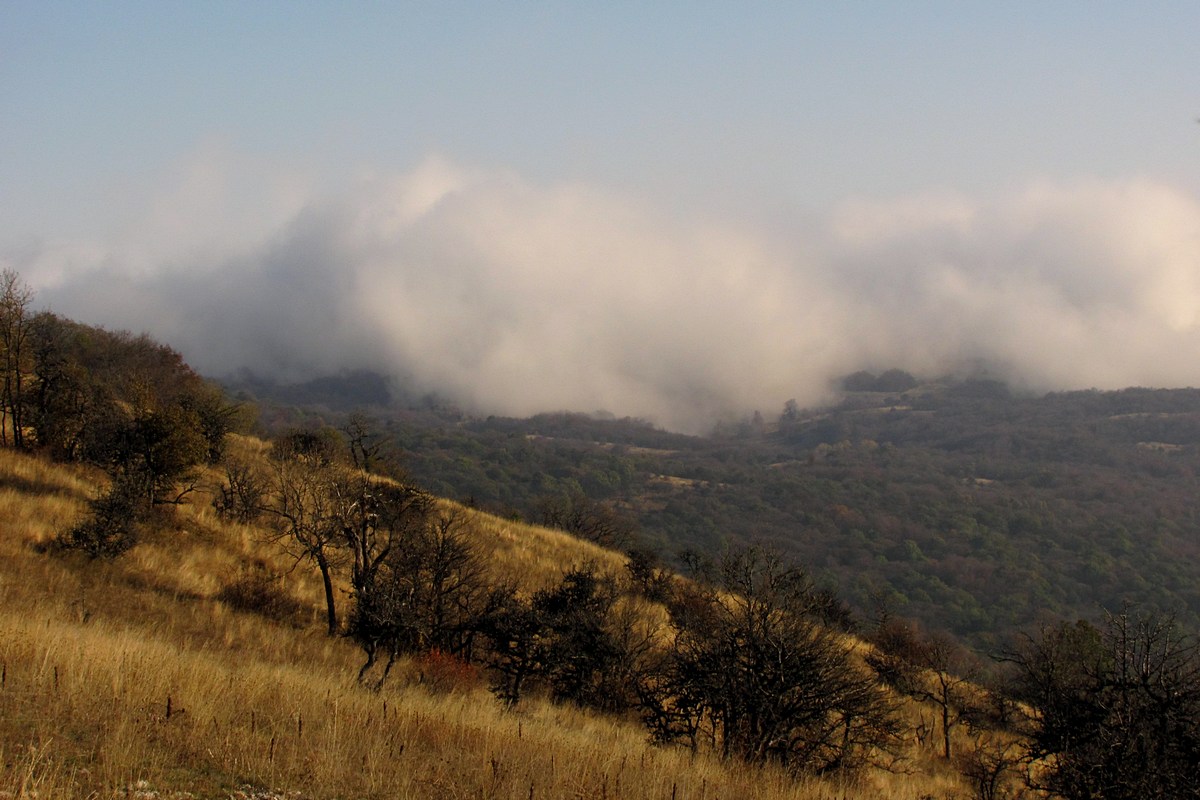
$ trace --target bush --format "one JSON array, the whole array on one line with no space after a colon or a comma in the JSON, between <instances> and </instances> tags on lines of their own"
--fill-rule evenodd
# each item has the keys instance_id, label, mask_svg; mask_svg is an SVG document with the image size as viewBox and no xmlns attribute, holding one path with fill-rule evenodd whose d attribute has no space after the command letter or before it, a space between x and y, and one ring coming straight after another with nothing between
<instances>
[{"instance_id":1,"label":"bush","mask_svg":"<svg viewBox=\"0 0 1200 800\"><path fill-rule=\"evenodd\" d=\"M283 587L281 578L272 574L261 562L240 573L231 581L225 584L215 596L216 599L237 610L259 615L278 622L288 622L299 625L309 610L289 595Z\"/></svg>"},{"instance_id":2,"label":"bush","mask_svg":"<svg viewBox=\"0 0 1200 800\"><path fill-rule=\"evenodd\" d=\"M434 649L419 656L416 661L420 683L439 693L467 692L479 684L479 669L462 658L438 649Z\"/></svg>"},{"instance_id":3,"label":"bush","mask_svg":"<svg viewBox=\"0 0 1200 800\"><path fill-rule=\"evenodd\" d=\"M115 558L131 548L137 543L139 524L145 519L149 509L147 499L148 483L137 474L119 476L108 492L89 502L89 515L67 532L57 537L51 545L52 550L79 550L94 558L100 557Z\"/></svg>"},{"instance_id":4,"label":"bush","mask_svg":"<svg viewBox=\"0 0 1200 800\"><path fill-rule=\"evenodd\" d=\"M218 487L218 494L213 501L213 506L221 519L246 524L253 522L262 514L268 496L268 485L266 479L248 464L230 462L226 466L226 483Z\"/></svg>"}]
</instances>

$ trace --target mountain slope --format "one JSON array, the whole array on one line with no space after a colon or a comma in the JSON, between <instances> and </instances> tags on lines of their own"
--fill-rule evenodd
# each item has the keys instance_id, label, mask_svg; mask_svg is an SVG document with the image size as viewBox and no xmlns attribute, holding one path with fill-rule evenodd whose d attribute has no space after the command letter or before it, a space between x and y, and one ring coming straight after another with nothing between
<instances>
[{"instance_id":1,"label":"mountain slope","mask_svg":"<svg viewBox=\"0 0 1200 800\"><path fill-rule=\"evenodd\" d=\"M643 537L670 555L689 548L710 554L730 542L767 542L793 555L867 616L883 602L895 612L969 640L982 650L993 651L1046 616L1090 618L1128 602L1176 613L1189 628L1200 630L1200 518L1193 500L1200 491L1200 390L1140 390L1020 396L991 380L922 384L896 392L850 391L837 407L809 410L789 408L775 420L747 420L704 437L675 435L638 420L601 420L578 414L548 414L526 419L470 419L380 408L374 411L414 479L436 491L500 513L537 519L547 499L587 496L635 519ZM338 416L324 411L321 419L338 425Z\"/></svg>"},{"instance_id":2,"label":"mountain slope","mask_svg":"<svg viewBox=\"0 0 1200 800\"><path fill-rule=\"evenodd\" d=\"M953 769L910 744L910 775L868 771L850 782L796 781L781 772L650 745L640 725L530 698L510 712L495 701L473 667L432 657L404 660L382 690L372 692L354 681L362 656L350 642L322 635L320 581L266 542L263 530L218 521L203 490L157 522L139 544L114 561L47 555L34 549L71 524L100 487L100 475L84 468L60 466L9 450L0 450L0 789L15 796L62 797L492 797L715 797L788 798L941 796L962 786ZM587 560L618 566L620 557L557 533L478 514L474 531L499 576L519 574L533 581L554 581L566 565ZM274 605L238 611L234 588L259 572L269 576ZM255 440L237 439L232 447L246 456L262 448ZM200 486L215 486L222 476L211 471Z\"/></svg>"}]
</instances>

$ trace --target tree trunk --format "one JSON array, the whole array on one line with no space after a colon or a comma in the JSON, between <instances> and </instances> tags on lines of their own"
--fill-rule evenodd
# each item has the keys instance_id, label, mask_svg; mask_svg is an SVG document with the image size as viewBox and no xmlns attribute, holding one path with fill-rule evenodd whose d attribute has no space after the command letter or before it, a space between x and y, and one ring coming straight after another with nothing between
<instances>
[{"instance_id":1,"label":"tree trunk","mask_svg":"<svg viewBox=\"0 0 1200 800\"><path fill-rule=\"evenodd\" d=\"M942 707L943 743L944 747L944 757L947 761L951 758L950 719L950 709L948 699L943 698Z\"/></svg>"},{"instance_id":2,"label":"tree trunk","mask_svg":"<svg viewBox=\"0 0 1200 800\"><path fill-rule=\"evenodd\" d=\"M336 612L334 588L332 582L330 565L324 555L318 555L316 559L322 576L327 607L328 636L336 636L339 630Z\"/></svg>"}]
</instances>

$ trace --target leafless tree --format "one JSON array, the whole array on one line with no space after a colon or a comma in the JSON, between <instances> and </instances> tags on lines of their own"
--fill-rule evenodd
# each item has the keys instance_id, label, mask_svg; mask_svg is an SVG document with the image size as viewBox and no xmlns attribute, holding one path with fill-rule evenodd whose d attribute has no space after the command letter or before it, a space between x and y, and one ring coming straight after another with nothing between
<instances>
[{"instance_id":1,"label":"leafless tree","mask_svg":"<svg viewBox=\"0 0 1200 800\"><path fill-rule=\"evenodd\" d=\"M635 526L633 522L609 506L588 497L581 492L543 497L538 503L536 518L539 524L560 529L580 538L611 548L627 548L633 541Z\"/></svg>"},{"instance_id":2,"label":"leafless tree","mask_svg":"<svg viewBox=\"0 0 1200 800\"><path fill-rule=\"evenodd\" d=\"M27 342L31 330L28 309L33 297L33 291L22 282L18 273L6 268L0 274L0 369L0 444L9 445L9 432L11 428L11 444L17 447L24 447L26 392L25 382L27 373L33 368Z\"/></svg>"},{"instance_id":3,"label":"leafless tree","mask_svg":"<svg viewBox=\"0 0 1200 800\"><path fill-rule=\"evenodd\" d=\"M848 644L814 618L813 588L803 571L785 564L773 553L750 549L725 555L707 586L679 589L670 606L674 638L659 675L648 680L647 721L659 739L710 742L721 754L753 762L778 761L797 772L825 772L854 766L895 742L898 728L892 704L872 677L851 661Z\"/></svg>"},{"instance_id":4,"label":"leafless tree","mask_svg":"<svg viewBox=\"0 0 1200 800\"><path fill-rule=\"evenodd\" d=\"M375 424L365 412L355 411L349 415L342 429L346 439L352 466L365 472L376 472L384 463L384 451L387 444L386 438L379 434Z\"/></svg>"},{"instance_id":5,"label":"leafless tree","mask_svg":"<svg viewBox=\"0 0 1200 800\"><path fill-rule=\"evenodd\" d=\"M316 565L322 577L326 607L327 630L331 637L339 632L334 583L334 569L342 560L344 552L339 549L344 539L343 527L338 514L336 484L338 467L316 454L276 449L272 459L272 497L265 510L274 516L274 537L297 561L310 561Z\"/></svg>"},{"instance_id":6,"label":"leafless tree","mask_svg":"<svg viewBox=\"0 0 1200 800\"><path fill-rule=\"evenodd\" d=\"M972 693L973 681L977 674L977 662L964 648L948 636L939 632L931 634L921 631L916 623L885 614L869 638L873 648L865 657L866 662L883 682L897 691L932 705L936 708L941 736L942 756L948 760L952 757L952 731L959 724L975 715L977 704ZM932 731L918 732L918 739L924 742Z\"/></svg>"},{"instance_id":7,"label":"leafless tree","mask_svg":"<svg viewBox=\"0 0 1200 800\"><path fill-rule=\"evenodd\" d=\"M1012 795L1011 789L1012 777L1021 759L1019 743L1012 739L998 739L992 736L981 735L976 737L971 749L957 757L960 771L972 787L974 800L1001 800Z\"/></svg>"},{"instance_id":8,"label":"leafless tree","mask_svg":"<svg viewBox=\"0 0 1200 800\"><path fill-rule=\"evenodd\" d=\"M909 693L916 698L933 704L938 712L942 737L942 757L948 760L952 757L952 731L973 709L972 680L976 672L975 665L969 654L958 644L944 634L937 633L926 637L920 644L918 665L925 668L925 672L918 677Z\"/></svg>"},{"instance_id":9,"label":"leafless tree","mask_svg":"<svg viewBox=\"0 0 1200 800\"><path fill-rule=\"evenodd\" d=\"M262 514L268 498L269 482L264 474L260 470L250 463L227 457L225 464L226 482L217 488L217 495L213 501L214 507L222 518L245 524L254 521Z\"/></svg>"},{"instance_id":10,"label":"leafless tree","mask_svg":"<svg viewBox=\"0 0 1200 800\"><path fill-rule=\"evenodd\" d=\"M478 620L494 606L497 596L487 583L484 564L472 541L468 518L460 512L448 511L440 513L410 502L405 519L397 517L388 535L375 538L376 547L354 557L365 565L355 580L353 605L347 633L359 643L368 657L358 675L362 681L382 655L388 657L378 682L385 680L397 656L404 653L439 651L469 660Z\"/></svg>"},{"instance_id":11,"label":"leafless tree","mask_svg":"<svg viewBox=\"0 0 1200 800\"><path fill-rule=\"evenodd\" d=\"M1085 622L1050 627L1006 656L1016 666L1023 697L1034 710L1029 720L1027 757L1043 768L1029 771L1031 785L1069 800L1200 797L1194 766L1200 762L1200 652L1196 639L1183 633L1172 618L1124 612L1111 615L1099 629Z\"/></svg>"}]
</instances>

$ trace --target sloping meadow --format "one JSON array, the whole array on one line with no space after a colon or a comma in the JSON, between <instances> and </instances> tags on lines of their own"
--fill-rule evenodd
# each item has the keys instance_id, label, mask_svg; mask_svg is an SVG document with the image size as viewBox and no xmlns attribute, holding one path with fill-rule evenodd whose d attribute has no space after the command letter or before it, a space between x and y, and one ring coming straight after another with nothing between
<instances>
[{"instance_id":1,"label":"sloping meadow","mask_svg":"<svg viewBox=\"0 0 1200 800\"><path fill-rule=\"evenodd\" d=\"M114 561L48 554L37 549L84 514L87 500L102 490L102 476L81 468L56 466L32 456L0 449L0 796L39 797L565 798L789 798L970 796L956 772L914 743L905 744L896 771L869 769L830 780L798 779L780 770L652 744L637 719L609 717L532 696L507 709L493 697L479 668L436 655L402 659L381 689L366 688L356 680L363 654L349 640L324 635L319 576L268 542L265 529L219 521L209 502L222 475L212 470L183 505L159 516L136 547ZM618 572L622 557L554 532L463 510L497 580L518 580L530 590L554 583L570 565L590 563ZM252 573L269 575L273 596L283 599L284 614L240 609L229 591ZM923 710L911 702L901 713L915 723ZM246 453L260 448L244 439L234 444ZM663 613L647 602L643 611L651 617Z\"/></svg>"}]
</instances>

